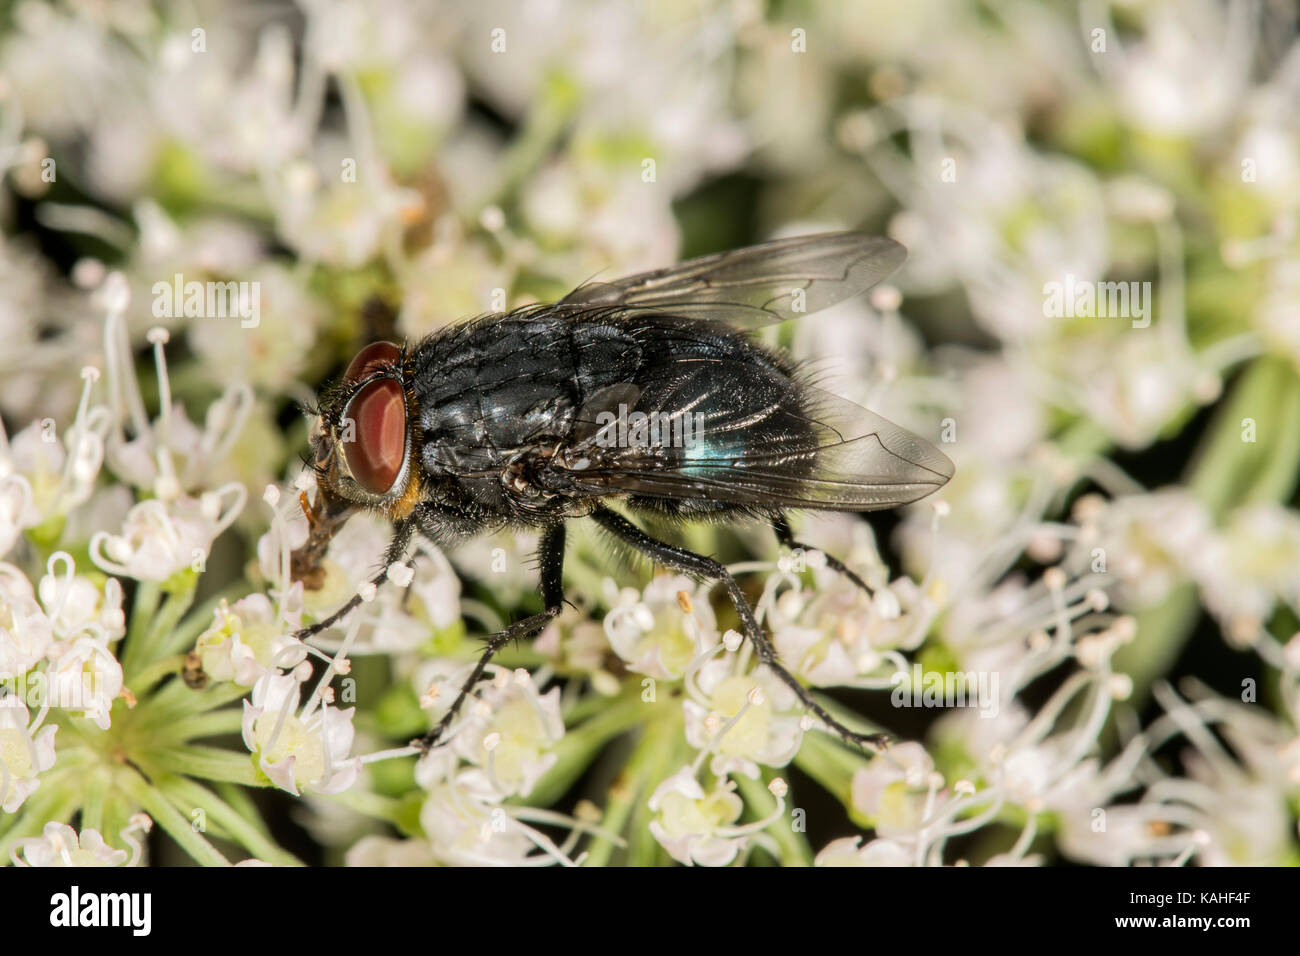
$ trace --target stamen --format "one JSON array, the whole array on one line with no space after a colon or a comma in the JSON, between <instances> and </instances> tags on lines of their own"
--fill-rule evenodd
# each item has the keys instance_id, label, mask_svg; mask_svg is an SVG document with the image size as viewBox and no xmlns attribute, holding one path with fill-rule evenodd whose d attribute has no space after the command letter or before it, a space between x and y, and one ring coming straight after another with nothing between
<instances>
[{"instance_id":1,"label":"stamen","mask_svg":"<svg viewBox=\"0 0 1300 956\"><path fill-rule=\"evenodd\" d=\"M328 687L339 667L342 662L346 661L347 653L359 632L362 618L358 615L353 617L350 623L340 650L334 655L303 710L299 719L305 722L314 711L316 703L322 698L324 688Z\"/></svg>"},{"instance_id":2,"label":"stamen","mask_svg":"<svg viewBox=\"0 0 1300 956\"><path fill-rule=\"evenodd\" d=\"M163 327L153 327L147 334L147 340L153 344L160 398L160 408L157 434L155 438L155 452L159 473L155 483L155 490L159 498L165 501L177 497L181 490L176 474L170 448L172 403L170 383L163 346L169 341L169 333Z\"/></svg>"},{"instance_id":3,"label":"stamen","mask_svg":"<svg viewBox=\"0 0 1300 956\"><path fill-rule=\"evenodd\" d=\"M63 588L56 588L55 603L48 616L52 622L57 622L61 616L72 591L72 586L75 575L75 565L71 555L64 551L58 551L51 555L47 562L47 572L52 579L56 576L55 565L60 562L64 563Z\"/></svg>"},{"instance_id":4,"label":"stamen","mask_svg":"<svg viewBox=\"0 0 1300 956\"><path fill-rule=\"evenodd\" d=\"M749 824L737 827L716 827L713 832L716 836L727 838L743 838L760 833L784 818L786 805L783 793L777 793L769 785L769 790L774 794L776 805L772 812L760 819ZM774 778L773 785L779 781L784 785L784 781L779 778Z\"/></svg>"},{"instance_id":5,"label":"stamen","mask_svg":"<svg viewBox=\"0 0 1300 956\"><path fill-rule=\"evenodd\" d=\"M273 750L280 734L296 702L298 687L286 694L270 739L263 751L269 752Z\"/></svg>"},{"instance_id":6,"label":"stamen","mask_svg":"<svg viewBox=\"0 0 1300 956\"><path fill-rule=\"evenodd\" d=\"M91 389L99 377L99 370L93 366L84 366L81 373L84 383L73 425L70 430L73 440L69 449L59 487L54 499L56 509L72 481L75 467L80 462L85 441L86 422Z\"/></svg>"},{"instance_id":7,"label":"stamen","mask_svg":"<svg viewBox=\"0 0 1300 956\"><path fill-rule=\"evenodd\" d=\"M129 821L129 825L120 832L120 838L132 849L132 854L125 866L135 867L140 865L143 849L141 842L137 838L137 834L150 832L153 825L152 819L146 814L142 812L133 815Z\"/></svg>"},{"instance_id":8,"label":"stamen","mask_svg":"<svg viewBox=\"0 0 1300 956\"><path fill-rule=\"evenodd\" d=\"M149 424L132 365L130 346L123 315L129 302L129 287L125 278L120 272L112 272L104 281L102 295L107 311L104 339L106 362L114 411L114 424L118 438L122 440L121 423L124 413L131 418L136 435L141 436L150 434Z\"/></svg>"}]
</instances>

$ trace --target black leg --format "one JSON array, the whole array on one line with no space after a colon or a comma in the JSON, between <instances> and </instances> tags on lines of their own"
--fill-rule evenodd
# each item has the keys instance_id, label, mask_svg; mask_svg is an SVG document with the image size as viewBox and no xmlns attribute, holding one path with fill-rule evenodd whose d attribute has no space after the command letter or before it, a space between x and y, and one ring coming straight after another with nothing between
<instances>
[{"instance_id":1,"label":"black leg","mask_svg":"<svg viewBox=\"0 0 1300 956\"><path fill-rule=\"evenodd\" d=\"M433 730L411 743L425 754L436 746L479 681L493 656L508 643L533 637L542 631L560 612L563 601L562 573L565 543L565 528L561 522L544 529L539 546L539 560L540 582L544 605L544 611L525 618L486 638L483 652L474 670L462 686L456 699Z\"/></svg>"},{"instance_id":2,"label":"black leg","mask_svg":"<svg viewBox=\"0 0 1300 956\"><path fill-rule=\"evenodd\" d=\"M409 517L395 524L394 535L385 552L383 569L369 582L376 588L382 586L387 580L390 567L404 557L416 529L416 522ZM359 592L334 613L324 619L294 633L299 640L304 640L332 626L350 613L364 601Z\"/></svg>"},{"instance_id":3,"label":"black leg","mask_svg":"<svg viewBox=\"0 0 1300 956\"><path fill-rule=\"evenodd\" d=\"M821 550L795 540L785 517L781 516L773 520L773 529L780 543L792 550L798 549L804 551ZM828 567L837 572L844 575L854 584L869 595L874 594L861 577L841 561L833 556L822 551Z\"/></svg>"},{"instance_id":4,"label":"black leg","mask_svg":"<svg viewBox=\"0 0 1300 956\"><path fill-rule=\"evenodd\" d=\"M891 740L888 734L862 734L851 730L835 719L814 699L809 691L779 661L772 643L758 623L750 606L738 584L728 571L717 561L682 548L661 542L647 534L620 515L603 507L598 507L591 515L601 526L633 548L665 566L689 575L722 582L761 663L770 668L779 679L793 690L804 706L847 741L863 747L882 748Z\"/></svg>"}]
</instances>

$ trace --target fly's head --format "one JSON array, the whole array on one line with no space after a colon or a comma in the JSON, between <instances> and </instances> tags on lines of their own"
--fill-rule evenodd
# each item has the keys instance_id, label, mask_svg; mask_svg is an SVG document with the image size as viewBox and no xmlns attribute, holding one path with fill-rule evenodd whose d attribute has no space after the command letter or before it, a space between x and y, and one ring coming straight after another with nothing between
<instances>
[{"instance_id":1,"label":"fly's head","mask_svg":"<svg viewBox=\"0 0 1300 956\"><path fill-rule=\"evenodd\" d=\"M349 365L340 384L322 394L319 424L312 438L315 472L326 510L339 507L375 509L395 521L409 516L420 496L420 484L413 432L418 417L413 392L408 386L405 350L389 342L377 342L363 348Z\"/></svg>"}]
</instances>

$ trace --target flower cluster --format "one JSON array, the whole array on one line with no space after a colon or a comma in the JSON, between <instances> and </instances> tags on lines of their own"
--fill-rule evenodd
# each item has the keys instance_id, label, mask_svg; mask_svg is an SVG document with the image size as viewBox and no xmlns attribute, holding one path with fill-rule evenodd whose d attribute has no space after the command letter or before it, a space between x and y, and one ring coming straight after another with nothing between
<instances>
[{"instance_id":1,"label":"flower cluster","mask_svg":"<svg viewBox=\"0 0 1300 956\"><path fill-rule=\"evenodd\" d=\"M0 40L0 856L18 865L258 864L519 865L1200 865L1295 863L1300 782L1300 127L1300 49L1282 4L978 4L629 4L620 0L447 4L394 0L304 2L294 11L23 1ZM564 573L567 606L538 637L480 664L481 639L538 610L533 533L493 529L449 554L420 539L375 588L392 528L375 513L351 515L310 580L295 580L292 556L311 536L315 472L303 466L316 394L368 340L418 338L467 317L559 298L577 285L756 240L826 229L887 233L909 248L908 265L868 296L758 335L790 352L818 382L937 443L957 467L941 494L879 522L848 514L795 515L793 550L760 525L677 527L682 543L726 562L781 660L826 712L853 729L897 736L877 753L844 744L760 656L725 588L669 572L611 565L608 543L571 521ZM293 814L315 838L315 857L301 860L273 841L263 813ZM465 690L466 700L428 753L412 743L439 725ZM357 594L361 604L328 629L306 633Z\"/></svg>"}]
</instances>

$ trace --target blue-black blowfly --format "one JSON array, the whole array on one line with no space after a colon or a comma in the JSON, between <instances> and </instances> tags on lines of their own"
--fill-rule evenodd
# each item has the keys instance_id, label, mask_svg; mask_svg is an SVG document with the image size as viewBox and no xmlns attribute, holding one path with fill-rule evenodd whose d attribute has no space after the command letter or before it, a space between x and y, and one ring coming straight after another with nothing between
<instances>
[{"instance_id":1,"label":"blue-black blowfly","mask_svg":"<svg viewBox=\"0 0 1300 956\"><path fill-rule=\"evenodd\" d=\"M496 652L509 641L535 637L561 610L565 526L570 519L591 518L623 544L678 572L722 583L758 656L826 725L858 745L880 746L885 736L854 733L830 715L780 661L737 583L719 562L650 536L626 515L720 522L753 517L770 523L782 544L797 548L785 516L794 509L868 511L912 503L941 487L953 474L953 464L928 442L865 409L814 387L789 358L748 336L747 331L822 309L869 289L901 266L907 252L893 240L850 233L829 233L778 240L607 283L586 283L555 304L533 305L440 330L411 346L379 341L362 348L338 383L322 391L313 448L318 494L309 507L310 539L293 556L293 574L311 584L334 531L359 508L390 518L395 532L373 586L382 586L418 533L442 548L494 529L513 527L540 531L539 568L544 609L487 638L480 661L437 726L414 744L425 750L437 744ZM362 602L359 594L333 614L299 633L303 639L332 625ZM828 556L828 564L865 587L842 563Z\"/></svg>"}]
</instances>

